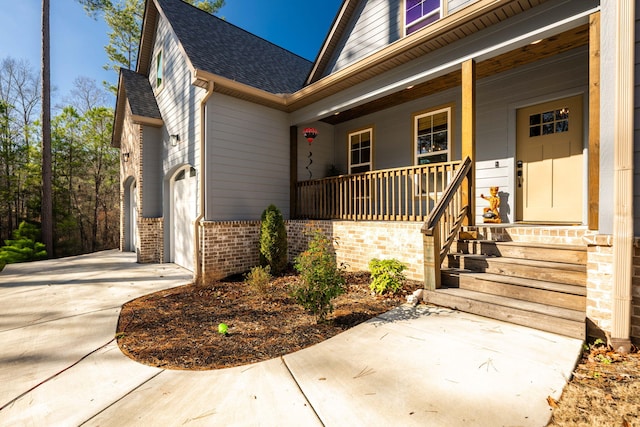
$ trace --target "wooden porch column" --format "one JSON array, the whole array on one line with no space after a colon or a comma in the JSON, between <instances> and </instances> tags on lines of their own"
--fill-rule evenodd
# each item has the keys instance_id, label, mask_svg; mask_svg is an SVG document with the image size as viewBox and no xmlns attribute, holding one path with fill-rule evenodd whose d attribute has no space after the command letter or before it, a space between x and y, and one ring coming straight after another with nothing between
<instances>
[{"instance_id":1,"label":"wooden porch column","mask_svg":"<svg viewBox=\"0 0 640 427\"><path fill-rule=\"evenodd\" d=\"M471 183L465 182L462 187L462 196L463 200L467 201L469 208L467 212L467 216L463 224L467 226L473 226L475 222L475 166L476 134L476 65L475 60L471 59L466 61L462 64L462 83L461 140L461 160L468 156L472 162L470 178Z\"/></svg>"},{"instance_id":2,"label":"wooden porch column","mask_svg":"<svg viewBox=\"0 0 640 427\"><path fill-rule=\"evenodd\" d=\"M588 228L596 231L599 227L599 200L600 146L600 11L590 15L589 33L589 122L588 185Z\"/></svg>"},{"instance_id":3,"label":"wooden porch column","mask_svg":"<svg viewBox=\"0 0 640 427\"><path fill-rule=\"evenodd\" d=\"M298 178L297 174L298 152L298 126L290 126L290 219L294 219L297 218L297 184Z\"/></svg>"}]
</instances>

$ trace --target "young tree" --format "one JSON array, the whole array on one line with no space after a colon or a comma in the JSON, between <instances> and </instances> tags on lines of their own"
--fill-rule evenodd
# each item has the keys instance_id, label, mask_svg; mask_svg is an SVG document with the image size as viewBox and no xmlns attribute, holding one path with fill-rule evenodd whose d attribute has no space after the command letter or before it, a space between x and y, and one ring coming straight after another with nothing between
<instances>
[{"instance_id":1,"label":"young tree","mask_svg":"<svg viewBox=\"0 0 640 427\"><path fill-rule=\"evenodd\" d=\"M109 43L105 48L109 61L104 69L112 69L118 74L120 68L135 69L136 65L136 56L139 45L141 28L144 11L145 0L78 0L84 7L89 16L96 17L101 14L110 28L109 37ZM185 0L189 3L209 13L214 14L225 5L225 0ZM110 86L111 90L115 91L115 87Z\"/></svg>"}]
</instances>

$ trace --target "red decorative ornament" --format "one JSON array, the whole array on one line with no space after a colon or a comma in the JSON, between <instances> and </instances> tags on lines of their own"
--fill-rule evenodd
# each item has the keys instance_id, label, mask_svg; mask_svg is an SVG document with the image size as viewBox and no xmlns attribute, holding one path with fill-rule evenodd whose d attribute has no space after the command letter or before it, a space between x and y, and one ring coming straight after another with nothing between
<instances>
[{"instance_id":1,"label":"red decorative ornament","mask_svg":"<svg viewBox=\"0 0 640 427\"><path fill-rule=\"evenodd\" d=\"M317 129L313 128L309 127L311 128L305 128L303 134L303 135L307 140L310 144L311 144L318 134L318 133Z\"/></svg>"}]
</instances>

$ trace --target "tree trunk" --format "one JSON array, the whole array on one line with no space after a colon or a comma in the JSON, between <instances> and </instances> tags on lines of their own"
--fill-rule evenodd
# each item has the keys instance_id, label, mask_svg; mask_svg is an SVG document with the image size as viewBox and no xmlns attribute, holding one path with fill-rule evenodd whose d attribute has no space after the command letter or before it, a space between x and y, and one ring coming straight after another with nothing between
<instances>
[{"instance_id":1,"label":"tree trunk","mask_svg":"<svg viewBox=\"0 0 640 427\"><path fill-rule=\"evenodd\" d=\"M50 53L49 0L42 0L42 203L41 210L42 236L48 256L54 257L53 238L52 175L51 134L50 101Z\"/></svg>"}]
</instances>

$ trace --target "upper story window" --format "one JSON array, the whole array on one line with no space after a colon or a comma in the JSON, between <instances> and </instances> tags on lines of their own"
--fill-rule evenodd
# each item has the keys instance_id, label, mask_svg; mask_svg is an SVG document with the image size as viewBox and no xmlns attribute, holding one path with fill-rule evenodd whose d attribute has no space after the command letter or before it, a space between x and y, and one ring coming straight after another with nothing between
<instances>
[{"instance_id":1,"label":"upper story window","mask_svg":"<svg viewBox=\"0 0 640 427\"><path fill-rule=\"evenodd\" d=\"M349 141L349 174L361 173L371 171L372 147L372 128L365 129L353 132L348 135Z\"/></svg>"},{"instance_id":2,"label":"upper story window","mask_svg":"<svg viewBox=\"0 0 640 427\"><path fill-rule=\"evenodd\" d=\"M442 0L405 0L405 26L407 35L416 31L434 22L442 17Z\"/></svg>"},{"instance_id":3,"label":"upper story window","mask_svg":"<svg viewBox=\"0 0 640 427\"><path fill-rule=\"evenodd\" d=\"M451 120L451 108L448 107L424 113L419 113L414 116L414 141L415 164L419 165L445 162L449 161L450 154Z\"/></svg>"},{"instance_id":4,"label":"upper story window","mask_svg":"<svg viewBox=\"0 0 640 427\"><path fill-rule=\"evenodd\" d=\"M163 78L163 53L161 49L157 54L156 59L156 88L158 89L162 86Z\"/></svg>"}]
</instances>

